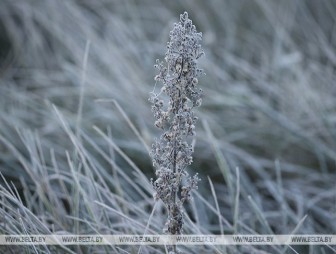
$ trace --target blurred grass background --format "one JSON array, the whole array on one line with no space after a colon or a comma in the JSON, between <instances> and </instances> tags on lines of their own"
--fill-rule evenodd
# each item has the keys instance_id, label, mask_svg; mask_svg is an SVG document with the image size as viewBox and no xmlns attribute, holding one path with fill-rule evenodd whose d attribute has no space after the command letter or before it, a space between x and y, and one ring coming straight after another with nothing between
<instances>
[{"instance_id":1,"label":"blurred grass background","mask_svg":"<svg viewBox=\"0 0 336 254\"><path fill-rule=\"evenodd\" d=\"M163 59L169 32L183 11L187 11L199 31L203 32L203 45L206 55L199 63L207 75L199 81L204 93L203 105L198 111L197 139L191 171L199 172L202 177L199 193L217 210L207 176L213 181L225 233L246 232L290 234L296 227L299 233L315 233L336 234L336 179L335 170L336 148L336 50L336 1L293 0L273 1L260 0L192 1L110 1L1 0L0 7L0 167L3 176L0 207L3 215L27 216L26 224L32 223L32 214L47 228L59 231L88 230L73 218L83 218L78 209L80 197L92 205L95 200L114 208L128 218L147 221L153 205L148 179L154 175L147 148L159 133L154 127L148 96L154 85L155 71L153 67L156 58ZM186 208L191 219L202 232L220 233L221 229L217 214L209 215L205 212L210 207L195 198L195 203ZM90 226L99 232L124 232L120 225L110 224L110 228L101 229L104 220L91 211L89 218L96 222ZM276 252L313 253L333 252L330 248L310 247L283 248L278 246ZM20 223L14 227L8 226L2 216L0 233L22 233L27 225ZM163 228L164 210L155 215L157 233ZM133 202L146 208L142 214L130 211ZM84 192L80 190L82 176L90 180ZM100 194L116 195L116 201L106 201ZM258 247L252 251L276 251L269 247ZM50 213L57 202L63 204L55 214ZM106 222L115 218L106 207ZM244 253L243 249L231 247L227 252ZM97 183L107 187L91 194ZM19 194L14 196L5 192L15 187ZM78 202L72 203L71 195L78 193ZM142 227L135 229L130 225L132 232L144 232ZM128 179L133 179L136 187L130 188ZM20 204L12 203L19 197L23 198ZM237 200L237 182L241 184ZM28 213L17 212L18 207ZM186 232L196 232L192 227ZM13 187L5 186L12 181ZM80 248L76 252L88 251ZM237 166L240 176L237 180Z\"/></svg>"}]
</instances>

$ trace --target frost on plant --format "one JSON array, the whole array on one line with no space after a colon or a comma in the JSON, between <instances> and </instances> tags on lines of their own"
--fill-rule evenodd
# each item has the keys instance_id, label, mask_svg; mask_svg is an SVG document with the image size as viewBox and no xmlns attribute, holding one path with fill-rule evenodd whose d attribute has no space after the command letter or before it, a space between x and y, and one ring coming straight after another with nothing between
<instances>
[{"instance_id":1,"label":"frost on plant","mask_svg":"<svg viewBox=\"0 0 336 254\"><path fill-rule=\"evenodd\" d=\"M188 17L188 13L184 12L180 17L180 22L174 24L174 28L170 33L170 40L167 44L167 53L166 51L164 62L156 61L155 67L159 72L155 78L156 82L162 82L163 86L158 94L154 90L151 94L152 110L155 117L155 126L163 130L163 132L159 139L156 139L152 147L151 155L156 172L157 179L152 184L155 191L155 199L161 199L165 205L168 211L168 218L166 224L166 230L171 234L182 234L183 218L182 209L183 203L191 198L191 189L197 189L197 184L199 180L197 174L192 177L189 176L185 168L192 163L192 158L193 148L190 141L195 134L195 125L197 118L192 111L194 107L200 106L201 100L202 90L197 87L198 83L198 77L203 74L203 71L197 67L197 61L204 53L201 47L202 34L197 32L196 28Z\"/></svg>"}]
</instances>

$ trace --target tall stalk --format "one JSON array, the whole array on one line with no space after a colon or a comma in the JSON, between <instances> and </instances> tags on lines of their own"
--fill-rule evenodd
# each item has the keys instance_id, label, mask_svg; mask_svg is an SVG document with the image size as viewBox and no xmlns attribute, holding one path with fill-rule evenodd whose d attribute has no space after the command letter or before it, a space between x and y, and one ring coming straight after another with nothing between
<instances>
[{"instance_id":1,"label":"tall stalk","mask_svg":"<svg viewBox=\"0 0 336 254\"><path fill-rule=\"evenodd\" d=\"M195 130L195 124L197 119L192 110L201 105L201 100L202 90L197 88L198 78L204 72L197 67L197 61L204 53L201 47L202 34L197 32L196 28L188 17L187 11L180 15L180 16L180 22L174 24L174 28L170 33L170 40L167 44L167 53L166 51L164 62L156 61L155 68L159 69L159 74L155 78L156 82L162 82L163 86L157 94L155 90L151 93L152 110L156 120L154 125L164 131L158 140L157 138L152 146L151 155L156 172L157 179L152 184L155 191L155 200L161 199L167 208L168 214L168 218L166 224L166 232L173 235L181 234L183 225L183 212L182 214L183 203L191 198L191 190L196 189L199 179L196 173L193 177L188 176L186 167L192 163L192 158L193 148L191 144L192 138L196 135Z\"/></svg>"}]
</instances>

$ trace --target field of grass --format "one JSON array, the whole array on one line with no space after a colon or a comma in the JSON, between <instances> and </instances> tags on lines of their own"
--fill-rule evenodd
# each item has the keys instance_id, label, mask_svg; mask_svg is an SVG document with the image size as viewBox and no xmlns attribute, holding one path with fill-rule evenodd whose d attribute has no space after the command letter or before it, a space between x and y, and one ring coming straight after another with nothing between
<instances>
[{"instance_id":1,"label":"field of grass","mask_svg":"<svg viewBox=\"0 0 336 254\"><path fill-rule=\"evenodd\" d=\"M114 0L80 1L32 0L0 0L0 234L49 234L54 233L83 234L161 234L167 215L162 203L154 201L150 178L155 177L149 152L152 142L160 133L155 127L148 97L154 86L156 71L153 67L157 58L163 59L170 31L182 12L187 10L198 31L203 32L203 48L206 54L199 63L207 75L199 79L199 86L204 92L203 103L196 113L199 117L193 162L188 172L198 172L202 180L192 202L186 206L184 232L188 234L336 234L336 2L332 0L285 0L281 1L253 0L120 1ZM165 253L163 246L74 246L0 246L0 253ZM181 246L180 250L187 253L336 253L336 246Z\"/></svg>"}]
</instances>

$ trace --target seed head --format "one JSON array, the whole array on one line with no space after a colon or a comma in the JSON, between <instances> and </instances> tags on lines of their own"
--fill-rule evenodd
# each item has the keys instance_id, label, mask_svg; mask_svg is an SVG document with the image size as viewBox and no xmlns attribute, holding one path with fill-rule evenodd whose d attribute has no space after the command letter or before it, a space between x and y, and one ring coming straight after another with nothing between
<instances>
[{"instance_id":1,"label":"seed head","mask_svg":"<svg viewBox=\"0 0 336 254\"><path fill-rule=\"evenodd\" d=\"M152 103L152 109L155 119L155 126L163 130L163 134L153 143L152 148L151 155L156 172L157 179L152 182L156 199L161 199L165 205L168 211L168 218L166 223L167 231L171 234L178 234L182 233L183 219L182 207L184 202L191 199L191 191L197 188L197 182L200 180L197 175L187 178L188 174L185 168L192 163L192 157L193 149L191 145L191 136L195 136L195 125L198 117L194 116L193 108L201 105L202 90L197 88L198 82L198 77L203 74L203 70L199 69L197 65L197 61L204 53L201 47L202 34L197 32L196 28L188 17L188 13L184 12L180 17L180 22L174 24L174 28L170 33L170 39L167 45L167 51L165 55L165 62L156 61L155 67L159 72L155 77L155 81L163 84L159 94L152 92L150 100ZM186 178L186 185L182 186L183 178ZM166 100L160 98L165 96Z\"/></svg>"}]
</instances>

